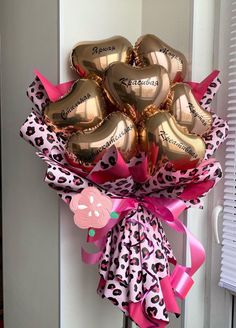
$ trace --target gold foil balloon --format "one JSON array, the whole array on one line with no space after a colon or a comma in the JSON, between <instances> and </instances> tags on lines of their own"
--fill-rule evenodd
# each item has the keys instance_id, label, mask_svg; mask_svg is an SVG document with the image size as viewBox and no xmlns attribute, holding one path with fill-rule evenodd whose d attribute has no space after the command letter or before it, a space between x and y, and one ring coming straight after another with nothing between
<instances>
[{"instance_id":1,"label":"gold foil balloon","mask_svg":"<svg viewBox=\"0 0 236 328\"><path fill-rule=\"evenodd\" d=\"M187 62L185 56L180 52L172 48L154 35L150 34L146 34L148 35L141 36L137 41L135 45L135 53L136 61L137 65L142 66L146 66L150 65L157 64L161 65L166 68L169 74L171 82L175 82L182 81L186 74L187 66Z\"/></svg>"},{"instance_id":2,"label":"gold foil balloon","mask_svg":"<svg viewBox=\"0 0 236 328\"><path fill-rule=\"evenodd\" d=\"M55 102L49 104L45 107L44 112L44 116L46 124L53 127L56 132L60 132L69 133L74 131L86 129L91 128L95 126L101 122L104 118L106 114L105 109L105 102L102 94L102 90L96 82L92 80L80 79L75 82L72 87L69 93L59 100Z\"/></svg>"},{"instance_id":3,"label":"gold foil balloon","mask_svg":"<svg viewBox=\"0 0 236 328\"><path fill-rule=\"evenodd\" d=\"M132 59L133 55L133 48L131 43L125 38L121 36L115 36L110 38L98 41L85 42L81 42L74 46L71 53L70 58L71 65L82 77L86 76L91 73L93 73L99 76L102 76L105 69L112 63L116 61L130 63Z\"/></svg>"},{"instance_id":4,"label":"gold foil balloon","mask_svg":"<svg viewBox=\"0 0 236 328\"><path fill-rule=\"evenodd\" d=\"M177 122L181 125L186 127L190 133L194 133L199 135L203 135L205 133L210 130L212 123L212 115L208 111L204 110L196 100L192 93L191 88L188 84L182 83L177 83L172 87L173 95L173 102L170 109L172 113L175 117Z\"/></svg>"},{"instance_id":5,"label":"gold foil balloon","mask_svg":"<svg viewBox=\"0 0 236 328\"><path fill-rule=\"evenodd\" d=\"M149 157L149 165L151 173L153 173L167 160L173 164L176 169L187 169L196 167L204 157L205 151L205 145L201 137L188 133L188 131L177 124L175 118L169 113L165 111L159 111L149 118L144 122L140 132L140 141L142 150L147 152Z\"/></svg>"},{"instance_id":6,"label":"gold foil balloon","mask_svg":"<svg viewBox=\"0 0 236 328\"><path fill-rule=\"evenodd\" d=\"M136 153L137 141L137 130L132 120L121 112L113 112L106 117L106 118L98 127L82 133L78 132L72 135L68 141L66 147L66 157L71 165L84 168L90 171L95 164L101 159L107 149L114 145L120 152L126 161L130 160Z\"/></svg>"},{"instance_id":7,"label":"gold foil balloon","mask_svg":"<svg viewBox=\"0 0 236 328\"><path fill-rule=\"evenodd\" d=\"M124 63L114 63L106 70L104 80L104 87L108 97L112 103L119 107L119 109L126 112L133 111L139 120L148 108L149 107L157 108L163 106L170 92L170 80L167 71L161 66L157 65L141 68L133 67Z\"/></svg>"}]
</instances>

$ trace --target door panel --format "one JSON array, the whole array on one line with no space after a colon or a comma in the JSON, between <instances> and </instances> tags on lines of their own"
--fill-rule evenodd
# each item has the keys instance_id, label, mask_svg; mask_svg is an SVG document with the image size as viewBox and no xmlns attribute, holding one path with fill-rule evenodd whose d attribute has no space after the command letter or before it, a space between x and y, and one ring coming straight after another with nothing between
<instances>
[{"instance_id":1,"label":"door panel","mask_svg":"<svg viewBox=\"0 0 236 328\"><path fill-rule=\"evenodd\" d=\"M29 114L32 106L25 93L26 89L33 78L33 70L35 66L45 72L50 79L57 81L58 46L57 15L57 0L46 1L26 0L17 1L16 0L1 1L0 17L1 31L1 104L2 162L3 245L4 289L4 315L6 328L24 328L59 327L59 248L58 199L54 192L48 189L43 181L45 168L41 161L35 156L33 147L22 140L19 136L19 128Z\"/></svg>"}]
</instances>

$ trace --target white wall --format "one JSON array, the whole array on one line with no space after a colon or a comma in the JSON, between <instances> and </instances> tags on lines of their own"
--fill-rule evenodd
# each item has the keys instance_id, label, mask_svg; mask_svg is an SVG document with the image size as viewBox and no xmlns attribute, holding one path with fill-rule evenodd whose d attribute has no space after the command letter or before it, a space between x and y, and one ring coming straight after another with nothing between
<instances>
[{"instance_id":1,"label":"white wall","mask_svg":"<svg viewBox=\"0 0 236 328\"><path fill-rule=\"evenodd\" d=\"M65 205L61 204L60 212L61 228L61 328L96 327L104 327L121 328L122 324L122 313L109 302L103 301L96 293L96 289L98 281L97 266L85 266L81 261L80 254L80 248L84 240L82 232L74 225L71 213ZM115 35L123 35L133 43L141 33L141 1L137 0L95 0L91 1L85 0L60 0L60 75L61 81L68 80L71 76L68 66L68 54L75 43L85 40L94 40L103 39Z\"/></svg>"},{"instance_id":2,"label":"white wall","mask_svg":"<svg viewBox=\"0 0 236 328\"><path fill-rule=\"evenodd\" d=\"M58 31L57 0L20 0L1 1L0 17L1 43L1 127L2 161L3 257L4 281L4 328L55 328L59 327L59 243L58 198L55 193L48 188L43 181L45 168L41 160L36 157L34 149L19 137L19 128L31 111L32 104L25 95L26 89L33 79L33 70L35 66L40 69L53 81L57 83L58 63Z\"/></svg>"},{"instance_id":3,"label":"white wall","mask_svg":"<svg viewBox=\"0 0 236 328\"><path fill-rule=\"evenodd\" d=\"M188 59L189 67L191 67L192 31L192 0L164 0L166 1L158 0L143 0L142 11L142 34L153 33L159 37L165 42L169 44L174 48L183 52Z\"/></svg>"}]
</instances>

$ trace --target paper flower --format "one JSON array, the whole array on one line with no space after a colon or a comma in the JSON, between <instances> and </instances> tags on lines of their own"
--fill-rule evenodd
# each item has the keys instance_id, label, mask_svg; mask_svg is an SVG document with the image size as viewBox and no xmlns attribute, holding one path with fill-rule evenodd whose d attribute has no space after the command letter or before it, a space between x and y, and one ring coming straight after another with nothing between
<instances>
[{"instance_id":1,"label":"paper flower","mask_svg":"<svg viewBox=\"0 0 236 328\"><path fill-rule=\"evenodd\" d=\"M82 229L93 228L101 228L105 226L108 222L110 218L110 214L112 210L113 205L111 199L108 197L103 195L97 188L93 187L87 187L79 194L74 195L70 203L70 208L74 213L74 221L77 226Z\"/></svg>"}]
</instances>

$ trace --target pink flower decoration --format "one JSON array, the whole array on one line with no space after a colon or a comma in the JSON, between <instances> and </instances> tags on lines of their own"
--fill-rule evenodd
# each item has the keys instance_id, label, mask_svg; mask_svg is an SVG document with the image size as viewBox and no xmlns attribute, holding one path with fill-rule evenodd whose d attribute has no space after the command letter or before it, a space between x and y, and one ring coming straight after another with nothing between
<instances>
[{"instance_id":1,"label":"pink flower decoration","mask_svg":"<svg viewBox=\"0 0 236 328\"><path fill-rule=\"evenodd\" d=\"M103 195L97 188L93 187L87 187L79 194L74 195L70 203L70 208L74 213L74 221L77 226L83 229L92 228L101 228L105 226L108 222L110 218L110 214L112 210L113 205L111 199L108 197Z\"/></svg>"}]
</instances>

